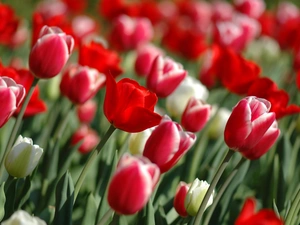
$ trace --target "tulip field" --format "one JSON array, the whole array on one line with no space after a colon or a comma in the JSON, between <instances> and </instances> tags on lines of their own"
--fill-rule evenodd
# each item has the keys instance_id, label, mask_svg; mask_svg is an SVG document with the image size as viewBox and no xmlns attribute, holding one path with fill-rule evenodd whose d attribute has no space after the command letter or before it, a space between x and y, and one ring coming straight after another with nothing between
<instances>
[{"instance_id":1,"label":"tulip field","mask_svg":"<svg viewBox=\"0 0 300 225\"><path fill-rule=\"evenodd\" d=\"M300 5L300 1L243 0L62 0L2 0L0 4L0 225L300 225Z\"/></svg>"}]
</instances>

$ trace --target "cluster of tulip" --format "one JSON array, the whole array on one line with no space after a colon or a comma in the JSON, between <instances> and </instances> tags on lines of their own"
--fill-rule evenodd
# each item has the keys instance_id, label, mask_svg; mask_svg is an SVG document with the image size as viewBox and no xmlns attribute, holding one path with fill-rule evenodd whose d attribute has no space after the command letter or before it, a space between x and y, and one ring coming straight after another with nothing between
<instances>
[{"instance_id":1,"label":"cluster of tulip","mask_svg":"<svg viewBox=\"0 0 300 225\"><path fill-rule=\"evenodd\" d=\"M231 3L224 1L209 2L193 0L153 0L128 2L120 0L102 0L96 3L85 0L54 0L40 2L34 6L32 14L31 47L27 47L29 32L24 19L17 15L18 5L0 3L0 44L2 48L0 68L0 219L2 225L25 224L121 224L173 225L182 224L198 225L219 224L252 225L293 225L300 223L300 179L297 161L300 147L297 93L300 83L300 11L294 3L284 2L270 8L263 0L235 0ZM95 12L88 7L93 3L99 5ZM255 213L257 200L263 208ZM18 52L25 52L24 56L18 56Z\"/></svg>"}]
</instances>

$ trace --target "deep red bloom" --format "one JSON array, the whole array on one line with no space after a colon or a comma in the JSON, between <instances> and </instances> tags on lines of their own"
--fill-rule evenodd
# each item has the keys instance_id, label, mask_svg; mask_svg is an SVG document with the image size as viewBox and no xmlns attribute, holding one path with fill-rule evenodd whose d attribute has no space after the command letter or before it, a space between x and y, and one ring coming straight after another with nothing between
<instances>
[{"instance_id":1,"label":"deep red bloom","mask_svg":"<svg viewBox=\"0 0 300 225\"><path fill-rule=\"evenodd\" d=\"M258 20L261 26L261 35L265 35L269 36L274 37L276 30L277 26L276 25L276 19L274 13L271 11L265 11L260 17Z\"/></svg>"},{"instance_id":2,"label":"deep red bloom","mask_svg":"<svg viewBox=\"0 0 300 225\"><path fill-rule=\"evenodd\" d=\"M17 84L19 84L23 85L27 93L29 92L31 85L34 79L33 75L26 69L21 69L17 70L9 67L5 68L0 63L0 76L6 76L11 78L14 79ZM36 86L33 93L28 105L25 111L24 117L34 116L35 115L46 111L47 109L45 102L40 99L39 94L39 88L40 87ZM23 105L21 104L16 111L15 114L19 114L18 113Z\"/></svg>"},{"instance_id":3,"label":"deep red bloom","mask_svg":"<svg viewBox=\"0 0 300 225\"><path fill-rule=\"evenodd\" d=\"M254 199L252 198L248 198L245 202L243 207L239 216L235 222L235 225L282 225L284 224L282 220L277 216L273 210L269 209L263 209L255 213L255 209L256 203Z\"/></svg>"},{"instance_id":4,"label":"deep red bloom","mask_svg":"<svg viewBox=\"0 0 300 225\"><path fill-rule=\"evenodd\" d=\"M161 120L161 115L154 113L154 108L157 101L156 95L145 88L139 85L136 81L126 78L122 79L117 83L111 75L107 75L107 80L106 93L104 103L104 113L107 118L109 122L117 128L129 132L139 132L159 124Z\"/></svg>"},{"instance_id":5,"label":"deep red bloom","mask_svg":"<svg viewBox=\"0 0 300 225\"><path fill-rule=\"evenodd\" d=\"M120 66L121 59L120 58L116 52L110 50L105 48L102 44L95 41L91 41L90 43L84 43L80 46L79 53L79 63L83 66L88 66L97 69L100 73L109 74L113 75L115 77L119 75L123 72Z\"/></svg>"},{"instance_id":6,"label":"deep red bloom","mask_svg":"<svg viewBox=\"0 0 300 225\"><path fill-rule=\"evenodd\" d=\"M250 87L247 94L249 96L256 96L258 97L267 99L271 104L272 105L270 111L276 113L276 118L279 119L283 117L291 114L300 113L300 107L294 104L288 105L289 101L289 96L287 92L278 88L275 82L270 79L271 78L263 77L265 78L260 78L255 81Z\"/></svg>"},{"instance_id":7,"label":"deep red bloom","mask_svg":"<svg viewBox=\"0 0 300 225\"><path fill-rule=\"evenodd\" d=\"M13 10L10 6L0 3L0 44L4 44L7 45L11 44L13 37L17 31L18 27L20 23L19 19L16 16Z\"/></svg>"},{"instance_id":8,"label":"deep red bloom","mask_svg":"<svg viewBox=\"0 0 300 225\"><path fill-rule=\"evenodd\" d=\"M63 0L63 2L67 5L69 10L75 13L79 13L83 12L86 9L87 5L87 0L75 0L77 1L69 0Z\"/></svg>"}]
</instances>

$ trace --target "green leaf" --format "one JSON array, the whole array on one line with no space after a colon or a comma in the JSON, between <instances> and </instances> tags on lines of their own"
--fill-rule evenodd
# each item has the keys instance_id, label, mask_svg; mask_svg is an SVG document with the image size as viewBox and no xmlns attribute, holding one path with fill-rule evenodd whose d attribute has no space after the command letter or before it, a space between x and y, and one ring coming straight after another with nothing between
<instances>
[{"instance_id":1,"label":"green leaf","mask_svg":"<svg viewBox=\"0 0 300 225\"><path fill-rule=\"evenodd\" d=\"M21 187L20 188L18 184L18 189L20 190L17 197L16 202L15 204L17 209L20 209L24 203L28 200L30 196L31 182L31 176L27 176Z\"/></svg>"},{"instance_id":2,"label":"green leaf","mask_svg":"<svg viewBox=\"0 0 300 225\"><path fill-rule=\"evenodd\" d=\"M6 198L5 205L5 214L4 219L6 219L10 217L13 213L15 210L15 201L17 193L17 185L18 179L15 179L11 177L10 176L8 180L5 184L5 185L4 189Z\"/></svg>"},{"instance_id":3,"label":"green leaf","mask_svg":"<svg viewBox=\"0 0 300 225\"><path fill-rule=\"evenodd\" d=\"M6 198L4 190L5 183L2 183L4 184L0 185L0 221L2 220L5 214L5 210L4 208L6 200Z\"/></svg>"},{"instance_id":4,"label":"green leaf","mask_svg":"<svg viewBox=\"0 0 300 225\"><path fill-rule=\"evenodd\" d=\"M86 205L84 212L84 215L81 224L94 224L95 222L96 215L97 211L97 205L94 197L92 193L90 193L87 198Z\"/></svg>"},{"instance_id":5,"label":"green leaf","mask_svg":"<svg viewBox=\"0 0 300 225\"><path fill-rule=\"evenodd\" d=\"M165 212L162 206L159 206L157 211L155 213L155 224L158 225L168 225L168 223Z\"/></svg>"},{"instance_id":6,"label":"green leaf","mask_svg":"<svg viewBox=\"0 0 300 225\"><path fill-rule=\"evenodd\" d=\"M69 172L66 172L62 178L59 181L56 188L56 197L55 210L55 214L54 219L52 223L54 225L71 225L72 223L72 216L74 197L74 187L72 179Z\"/></svg>"}]
</instances>

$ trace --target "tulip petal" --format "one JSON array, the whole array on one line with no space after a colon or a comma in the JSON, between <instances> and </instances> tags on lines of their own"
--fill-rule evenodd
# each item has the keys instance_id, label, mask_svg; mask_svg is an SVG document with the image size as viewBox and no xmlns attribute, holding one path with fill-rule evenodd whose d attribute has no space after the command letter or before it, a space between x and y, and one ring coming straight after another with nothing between
<instances>
[{"instance_id":1,"label":"tulip petal","mask_svg":"<svg viewBox=\"0 0 300 225\"><path fill-rule=\"evenodd\" d=\"M242 225L244 221L245 221L249 218L255 213L255 209L256 205L255 200L251 198L248 198L245 202L243 207L238 218L235 223L235 225Z\"/></svg>"},{"instance_id":2,"label":"tulip petal","mask_svg":"<svg viewBox=\"0 0 300 225\"><path fill-rule=\"evenodd\" d=\"M226 143L230 148L235 149L236 149L242 146L245 140L251 132L252 128L251 123L251 114L250 107L247 101L248 100L242 99L234 108L231 115L228 120L225 129L224 134L224 138Z\"/></svg>"},{"instance_id":3,"label":"tulip petal","mask_svg":"<svg viewBox=\"0 0 300 225\"><path fill-rule=\"evenodd\" d=\"M5 88L0 87L0 128L5 124L14 112L16 109L16 97L12 91L8 88L4 87Z\"/></svg>"},{"instance_id":4,"label":"tulip petal","mask_svg":"<svg viewBox=\"0 0 300 225\"><path fill-rule=\"evenodd\" d=\"M116 108L118 104L116 104L116 101L118 101L118 91L116 82L112 75L108 74L106 80L106 93L104 101L104 108L103 106L105 116L106 116L110 123L112 123L114 120L115 115L116 111Z\"/></svg>"}]
</instances>

